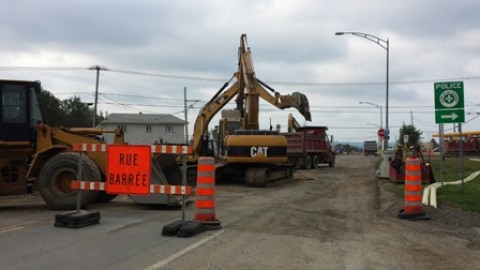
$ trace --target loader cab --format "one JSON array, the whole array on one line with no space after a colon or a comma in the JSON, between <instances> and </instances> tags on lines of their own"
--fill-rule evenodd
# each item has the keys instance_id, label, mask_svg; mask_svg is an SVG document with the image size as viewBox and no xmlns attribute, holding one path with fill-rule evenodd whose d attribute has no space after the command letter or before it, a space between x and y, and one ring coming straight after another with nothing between
<instances>
[{"instance_id":1,"label":"loader cab","mask_svg":"<svg viewBox=\"0 0 480 270\"><path fill-rule=\"evenodd\" d=\"M39 122L43 121L40 110L38 100L38 96L41 91L41 85L39 81L22 81L0 80L0 102L1 106L0 111L0 141L28 141L34 144L36 140L36 127Z\"/></svg>"}]
</instances>

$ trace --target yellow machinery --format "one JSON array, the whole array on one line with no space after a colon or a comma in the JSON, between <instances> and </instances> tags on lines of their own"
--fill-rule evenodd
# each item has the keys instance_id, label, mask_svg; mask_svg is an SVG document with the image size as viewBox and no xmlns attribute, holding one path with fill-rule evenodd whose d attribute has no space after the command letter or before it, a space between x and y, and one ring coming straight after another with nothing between
<instances>
[{"instance_id":1,"label":"yellow machinery","mask_svg":"<svg viewBox=\"0 0 480 270\"><path fill-rule=\"evenodd\" d=\"M238 70L231 79L236 78L236 82L227 89L228 81L200 111L195 123L192 146L195 154L192 160L196 160L199 156L214 155L216 148L217 152L216 158L221 165L216 169L217 180L222 180L226 178L240 178L245 180L248 185L263 186L267 181L283 178L290 178L293 174L293 166L287 164L287 143L286 138L275 131L267 130L259 130L259 98L261 98L279 109L283 109L291 107L296 108L307 120L311 121L308 100L304 94L295 92L290 95L282 95L258 79L255 75L250 49L247 45L247 38L244 33L240 39ZM222 110L222 116L216 133L213 139L209 136L208 126L213 117L236 96L236 109Z\"/></svg>"},{"instance_id":2,"label":"yellow machinery","mask_svg":"<svg viewBox=\"0 0 480 270\"><path fill-rule=\"evenodd\" d=\"M71 147L76 143L105 143L98 137L105 133L115 133L114 144L125 144L122 130L107 131L94 128L78 128L50 127L43 123L37 96L41 93L41 85L39 81L24 81L0 80L0 195L24 194L38 189L48 206L55 209L74 209L76 205L76 190L71 189L70 185L71 181L77 179L77 174L79 159L79 153L73 152ZM175 161L175 157L167 155L156 155L152 161L152 183L171 184L181 184L181 172ZM107 157L105 152L87 152L83 155L82 164L83 180L96 181L105 181ZM160 204L177 204L176 199L171 196L160 194L154 196L132 197L137 203ZM82 207L94 201L108 201L117 196L95 191L81 191L81 197Z\"/></svg>"}]
</instances>

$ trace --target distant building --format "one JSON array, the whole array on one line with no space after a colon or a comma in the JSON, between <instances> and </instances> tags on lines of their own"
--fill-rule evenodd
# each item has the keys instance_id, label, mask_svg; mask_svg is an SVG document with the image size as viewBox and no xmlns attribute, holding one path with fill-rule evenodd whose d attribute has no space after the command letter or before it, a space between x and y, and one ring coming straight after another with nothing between
<instances>
[{"instance_id":1,"label":"distant building","mask_svg":"<svg viewBox=\"0 0 480 270\"><path fill-rule=\"evenodd\" d=\"M105 130L122 129L124 132L126 142L130 144L146 144L146 145L167 143L174 144L181 144L185 143L185 121L172 115L168 114L120 114L112 113L104 120L99 124L101 128ZM104 135L107 143L113 142L113 134L107 134Z\"/></svg>"}]
</instances>

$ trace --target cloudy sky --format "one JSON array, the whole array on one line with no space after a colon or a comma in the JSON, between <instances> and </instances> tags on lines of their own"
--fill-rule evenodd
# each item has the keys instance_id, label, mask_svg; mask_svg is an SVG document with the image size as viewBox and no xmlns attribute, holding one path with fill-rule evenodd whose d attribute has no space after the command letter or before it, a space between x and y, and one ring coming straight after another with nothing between
<instances>
[{"instance_id":1,"label":"cloudy sky","mask_svg":"<svg viewBox=\"0 0 480 270\"><path fill-rule=\"evenodd\" d=\"M85 102L94 102L96 72L87 68L97 65L109 69L100 72L98 111L110 113L171 113L183 119L183 88L187 87L188 113L191 131L199 110L237 70L237 52L241 34L247 34L257 77L282 94L298 91L308 95L313 121L307 123L294 109L280 110L265 103L261 107L261 128L279 124L286 130L287 114L292 112L301 124L327 126L338 142L376 139L376 131L380 125L386 126L386 50L372 41L353 35L336 36L334 32L347 31L367 33L389 41L389 101L388 120L392 140L398 138L398 130L402 124L413 124L422 131L426 141L438 130L434 113L434 82L464 81L465 117L464 130L480 130L480 79L480 2L476 0L448 1L426 0L421 1L349 0L327 1L320 0L262 1L235 0L175 1L49 1L0 1L0 34L0 78L31 80L40 80L45 88L61 99L78 96ZM452 130L453 124L447 124L446 130Z\"/></svg>"}]
</instances>

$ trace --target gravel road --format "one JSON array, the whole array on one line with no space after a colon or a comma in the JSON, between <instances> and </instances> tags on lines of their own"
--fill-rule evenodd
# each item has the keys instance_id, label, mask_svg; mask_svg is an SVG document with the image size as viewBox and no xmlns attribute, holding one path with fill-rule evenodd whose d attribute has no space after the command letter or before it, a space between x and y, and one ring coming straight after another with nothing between
<instances>
[{"instance_id":1,"label":"gravel road","mask_svg":"<svg viewBox=\"0 0 480 270\"><path fill-rule=\"evenodd\" d=\"M162 269L435 269L480 269L480 217L476 214L467 213L441 203L438 209L426 208L427 215L432 218L428 222L397 219L398 210L403 209L403 200L385 190L386 181L375 179L374 157L352 156L338 156L335 168L321 167L310 171L298 170L294 181L274 184L262 189L228 185L218 187L218 216L223 224L223 233L200 247L172 261Z\"/></svg>"},{"instance_id":2,"label":"gravel road","mask_svg":"<svg viewBox=\"0 0 480 270\"><path fill-rule=\"evenodd\" d=\"M98 236L105 241L104 246L98 241L88 248L101 251L95 259L108 266L95 269L131 269L136 262L143 262L134 269L160 269L191 270L223 269L227 270L274 269L397 269L480 269L480 215L463 211L441 202L438 209L424 208L431 220L425 221L402 220L397 218L398 211L403 208L403 200L386 191L387 181L376 179L374 165L376 158L357 155L338 156L335 168L321 167L314 170L298 170L293 180L273 183L264 188L249 187L242 184L229 184L217 185L216 206L217 217L222 223L222 229L208 231L188 239L163 237L159 234L158 227L172 216L179 216L178 212L145 210L127 198L118 198L110 204L91 206L100 208L104 214L101 225L74 232L86 234L113 229L109 234ZM0 236L5 242L16 234L30 233L33 242L47 241L48 237L56 237L64 231L51 228L52 211L48 210L38 195L0 197L3 232ZM114 247L124 252L123 264L114 262L105 255L112 247L109 242L121 243ZM145 250L153 247L157 250L137 257L128 254L128 249ZM128 246L122 247L121 242L123 234L135 235ZM52 250L48 258L59 256L64 262L70 259L60 251ZM187 206L187 217L193 217L194 205ZM82 249L91 244L87 240L78 244ZM59 240L58 245L67 245L71 242L66 238L67 244ZM143 236L151 241L138 242ZM46 235L38 234L39 229L45 231ZM154 233L145 229L156 227ZM109 239L108 235L121 237ZM48 219L48 224L40 222ZM122 218L116 217L123 212Z\"/></svg>"}]
</instances>

